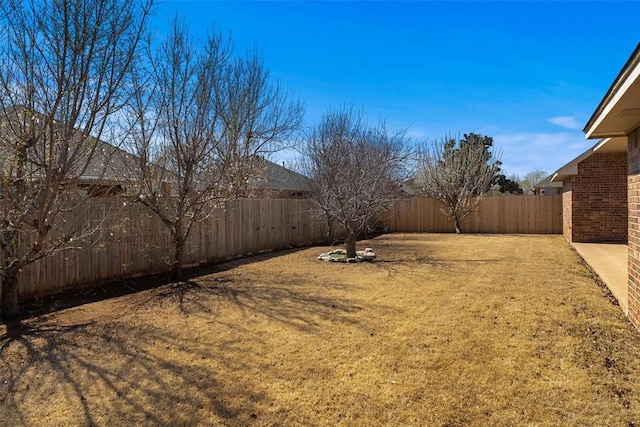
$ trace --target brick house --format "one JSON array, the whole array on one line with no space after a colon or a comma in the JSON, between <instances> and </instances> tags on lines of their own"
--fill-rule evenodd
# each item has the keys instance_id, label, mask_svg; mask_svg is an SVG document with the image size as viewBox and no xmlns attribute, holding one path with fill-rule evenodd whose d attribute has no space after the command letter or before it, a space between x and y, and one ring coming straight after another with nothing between
<instances>
[{"instance_id":1,"label":"brick house","mask_svg":"<svg viewBox=\"0 0 640 427\"><path fill-rule=\"evenodd\" d=\"M562 182L553 182L552 179L554 174L548 176L541 181L534 185L533 190L535 195L552 195L561 194L562 188Z\"/></svg>"},{"instance_id":2,"label":"brick house","mask_svg":"<svg viewBox=\"0 0 640 427\"><path fill-rule=\"evenodd\" d=\"M627 161L626 138L605 138L556 171L550 181L562 184L563 212L563 234L569 242L610 242L627 243Z\"/></svg>"},{"instance_id":3,"label":"brick house","mask_svg":"<svg viewBox=\"0 0 640 427\"><path fill-rule=\"evenodd\" d=\"M628 221L627 229L628 237L628 316L636 328L640 329L640 43L636 48L612 84L586 125L584 131L588 139L621 137L626 140L627 152L627 177Z\"/></svg>"}]
</instances>

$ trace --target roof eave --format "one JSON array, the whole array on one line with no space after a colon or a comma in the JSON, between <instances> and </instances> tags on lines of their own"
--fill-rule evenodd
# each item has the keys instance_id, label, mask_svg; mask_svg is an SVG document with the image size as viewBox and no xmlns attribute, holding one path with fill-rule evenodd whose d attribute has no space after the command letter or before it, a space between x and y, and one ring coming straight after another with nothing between
<instances>
[{"instance_id":1,"label":"roof eave","mask_svg":"<svg viewBox=\"0 0 640 427\"><path fill-rule=\"evenodd\" d=\"M552 182L561 182L568 177L564 175L560 175L558 172L554 173L550 180Z\"/></svg>"},{"instance_id":2,"label":"roof eave","mask_svg":"<svg viewBox=\"0 0 640 427\"><path fill-rule=\"evenodd\" d=\"M640 124L640 120L633 118L629 120L621 120L622 114L619 110L614 118L612 113L614 109L627 94L635 83L640 82L640 42L635 49L594 112L583 129L587 139L621 136L626 136L634 127ZM605 122L614 120L620 121L612 126L604 126Z\"/></svg>"}]
</instances>

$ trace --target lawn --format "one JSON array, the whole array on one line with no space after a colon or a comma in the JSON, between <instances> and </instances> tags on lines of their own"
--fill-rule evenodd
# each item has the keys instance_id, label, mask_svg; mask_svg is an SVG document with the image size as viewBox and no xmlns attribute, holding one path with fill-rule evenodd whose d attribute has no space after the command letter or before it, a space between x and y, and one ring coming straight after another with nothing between
<instances>
[{"instance_id":1,"label":"lawn","mask_svg":"<svg viewBox=\"0 0 640 427\"><path fill-rule=\"evenodd\" d=\"M315 257L331 248L319 247L275 253L215 266L179 288L167 282L144 290L134 283L120 284L119 292L139 291L99 301L101 289L76 294L97 301L27 318L19 335L0 327L0 425L356 425L468 426L561 425L640 426L640 335L561 236L516 236L425 234L384 235L358 245L373 248L378 256L374 263L342 264L319 262Z\"/></svg>"}]
</instances>

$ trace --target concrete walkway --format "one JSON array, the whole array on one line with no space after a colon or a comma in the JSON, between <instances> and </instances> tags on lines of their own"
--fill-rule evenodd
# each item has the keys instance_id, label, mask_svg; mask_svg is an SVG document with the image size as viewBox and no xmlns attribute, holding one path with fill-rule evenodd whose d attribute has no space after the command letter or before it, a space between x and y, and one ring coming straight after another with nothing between
<instances>
[{"instance_id":1,"label":"concrete walkway","mask_svg":"<svg viewBox=\"0 0 640 427\"><path fill-rule=\"evenodd\" d=\"M611 291L616 298L625 315L628 315L628 285L627 244L586 243L572 243L577 251L587 263L598 275Z\"/></svg>"}]
</instances>

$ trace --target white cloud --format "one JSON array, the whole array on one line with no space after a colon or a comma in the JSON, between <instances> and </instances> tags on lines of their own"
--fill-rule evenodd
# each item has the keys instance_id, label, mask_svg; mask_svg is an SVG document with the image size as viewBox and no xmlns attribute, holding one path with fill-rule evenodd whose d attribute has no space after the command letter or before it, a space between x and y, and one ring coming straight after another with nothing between
<instances>
[{"instance_id":1,"label":"white cloud","mask_svg":"<svg viewBox=\"0 0 640 427\"><path fill-rule=\"evenodd\" d=\"M582 129L582 123L578 121L575 117L571 116L558 116L556 117L552 117L547 120L551 123L567 129Z\"/></svg>"},{"instance_id":2,"label":"white cloud","mask_svg":"<svg viewBox=\"0 0 640 427\"><path fill-rule=\"evenodd\" d=\"M418 143L426 141L428 139L429 135L426 129L418 128L411 128L409 129L408 129L405 136L409 138L413 141Z\"/></svg>"},{"instance_id":3,"label":"white cloud","mask_svg":"<svg viewBox=\"0 0 640 427\"><path fill-rule=\"evenodd\" d=\"M496 148L502 152L503 171L508 175L514 174L521 177L530 172L537 169L552 173L573 159L592 146L596 141L587 141L581 132L560 132L556 133L519 133L495 135L494 140Z\"/></svg>"}]
</instances>

